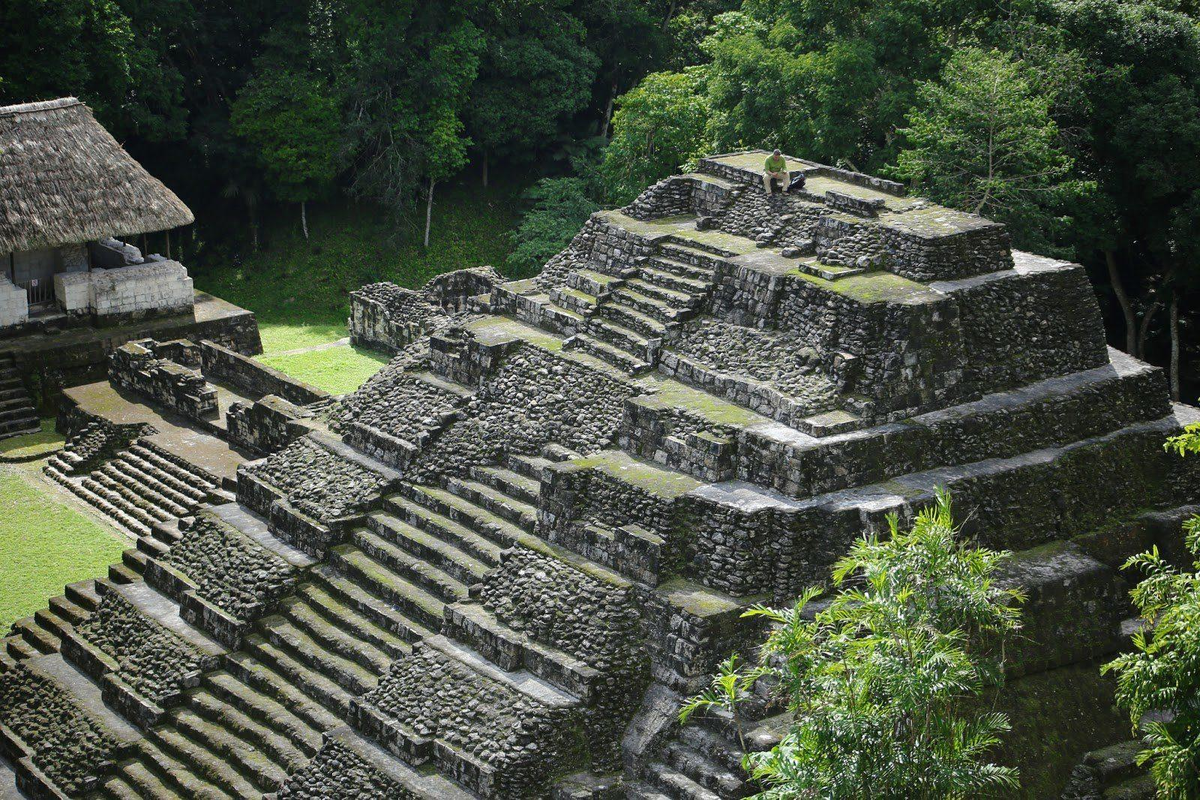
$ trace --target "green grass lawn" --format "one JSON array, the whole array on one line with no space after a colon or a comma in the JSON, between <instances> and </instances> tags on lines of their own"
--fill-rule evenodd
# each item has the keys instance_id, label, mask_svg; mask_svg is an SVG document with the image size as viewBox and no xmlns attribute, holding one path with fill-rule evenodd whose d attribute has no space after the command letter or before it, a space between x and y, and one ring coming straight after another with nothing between
<instances>
[{"instance_id":1,"label":"green grass lawn","mask_svg":"<svg viewBox=\"0 0 1200 800\"><path fill-rule=\"evenodd\" d=\"M421 245L419 229L400 236L393 220L378 207L345 201L313 206L309 214L310 240L304 240L292 209L281 209L266 228L262 251L235 253L231 247L209 247L190 264L197 287L256 312L264 350L263 363L338 395L355 389L388 360L384 356L346 347L286 355L280 353L334 342L348 335L349 294L365 284L386 280L413 289L443 272L489 264L502 271L511 247L509 235L518 222L522 181L503 177L484 190L474 178L466 178L438 190L435 199L431 244L427 250Z\"/></svg>"},{"instance_id":2,"label":"green grass lawn","mask_svg":"<svg viewBox=\"0 0 1200 800\"><path fill-rule=\"evenodd\" d=\"M37 477L26 469L0 468L0 584L0 633L6 633L13 622L44 608L49 598L61 593L65 584L105 575L107 566L120 560L122 550L129 546L118 534L83 514L55 500L46 488L35 484Z\"/></svg>"},{"instance_id":3,"label":"green grass lawn","mask_svg":"<svg viewBox=\"0 0 1200 800\"><path fill-rule=\"evenodd\" d=\"M45 457L60 449L65 442L65 438L55 431L55 420L51 418L41 420L41 428L39 432L0 440L0 462L23 462Z\"/></svg>"},{"instance_id":4,"label":"green grass lawn","mask_svg":"<svg viewBox=\"0 0 1200 800\"><path fill-rule=\"evenodd\" d=\"M264 350L268 353L320 344L345 336L350 293L368 283L387 280L412 289L443 272L489 264L502 271L511 247L509 235L518 223L523 182L509 178L497 180L484 190L473 177L439 188L435 200L430 248L422 247L420 230L401 230L387 213L375 206L343 200L309 207L310 240L304 240L293 208L280 208L265 227L263 249L255 254L245 246L208 246L188 262L197 287L256 312L263 335Z\"/></svg>"},{"instance_id":5,"label":"green grass lawn","mask_svg":"<svg viewBox=\"0 0 1200 800\"><path fill-rule=\"evenodd\" d=\"M281 371L288 375L334 394L344 394L355 390L389 361L386 355L363 349L351 347L347 345L288 355L263 355L259 360L263 363Z\"/></svg>"}]
</instances>

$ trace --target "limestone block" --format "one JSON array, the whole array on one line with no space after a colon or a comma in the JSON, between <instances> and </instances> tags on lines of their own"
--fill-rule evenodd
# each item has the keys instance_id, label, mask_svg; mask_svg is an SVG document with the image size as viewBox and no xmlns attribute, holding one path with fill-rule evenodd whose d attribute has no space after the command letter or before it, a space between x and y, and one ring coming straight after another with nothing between
<instances>
[{"instance_id":1,"label":"limestone block","mask_svg":"<svg viewBox=\"0 0 1200 800\"><path fill-rule=\"evenodd\" d=\"M28 320L28 304L26 291L10 282L6 277L0 275L0 328L22 324Z\"/></svg>"}]
</instances>

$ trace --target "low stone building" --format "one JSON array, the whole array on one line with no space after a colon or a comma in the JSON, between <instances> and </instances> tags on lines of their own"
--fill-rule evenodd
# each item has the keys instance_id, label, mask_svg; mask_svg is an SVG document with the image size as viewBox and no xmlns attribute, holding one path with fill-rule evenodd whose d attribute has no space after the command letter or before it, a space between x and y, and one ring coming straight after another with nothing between
<instances>
[{"instance_id":1,"label":"low stone building","mask_svg":"<svg viewBox=\"0 0 1200 800\"><path fill-rule=\"evenodd\" d=\"M157 255L145 256L137 248L116 239L172 229L194 222L193 214L173 192L144 170L94 118L89 108L76 98L0 107L0 331L19 329L35 318L58 315L109 325L152 314L184 313L193 309L193 285L182 264Z\"/></svg>"},{"instance_id":2,"label":"low stone building","mask_svg":"<svg viewBox=\"0 0 1200 800\"><path fill-rule=\"evenodd\" d=\"M0 107L0 438L38 428L38 406L52 407L63 388L104 377L109 352L127 342L147 337L209 339L251 356L261 351L256 320L252 313L195 289L185 266L170 257L169 232L164 255L144 253L134 244L136 237L189 225L195 219L186 204L131 157L78 99L68 98Z\"/></svg>"}]
</instances>

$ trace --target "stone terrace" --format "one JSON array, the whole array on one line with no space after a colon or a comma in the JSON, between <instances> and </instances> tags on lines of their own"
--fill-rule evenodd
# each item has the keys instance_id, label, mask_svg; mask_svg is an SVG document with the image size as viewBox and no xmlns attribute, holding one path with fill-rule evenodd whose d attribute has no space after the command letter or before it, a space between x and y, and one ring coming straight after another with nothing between
<instances>
[{"instance_id":1,"label":"stone terrace","mask_svg":"<svg viewBox=\"0 0 1200 800\"><path fill-rule=\"evenodd\" d=\"M507 283L486 268L443 276L417 291L376 283L352 297L352 337L391 350L396 357L354 395L330 401L210 349L198 377L184 369L194 350L155 342L123 356L145 374L113 376L142 392L115 403L130 420L164 404L208 416L208 385L238 394L204 430L260 455L200 499L165 465L184 442L143 448L145 431L88 413L62 466L119 484L130 452L165 472L154 485L170 514L143 522L137 550L105 580L70 586L42 617L56 630L53 642L11 638L0 666L3 752L25 792L104 797L741 798L754 791L738 768L741 750L731 719L718 713L680 729L675 711L731 650L747 652L760 632L738 617L753 602L789 603L804 586L821 582L852 541L896 512L907 518L948 487L969 537L1013 552L1004 579L1027 590L1026 637L1014 645L1004 703L1018 720L1041 719L1038 741L1017 741L1012 758L1061 786L1078 760L1123 738L1125 727L1104 717L1112 688L1077 678L1117 647L1129 611L1117 567L1131 553L1178 535L1178 508L1196 496L1200 476L1162 451L1162 439L1200 414L1169 402L1160 371L1105 347L1098 309L1081 267L1010 251L1003 226L911 198L896 184L792 158L793 190L766 195L759 170L766 153L755 151L701 159L696 172L664 179L623 210L599 212L536 279ZM761 681L750 707L746 748L767 749L788 725L777 694ZM1058 697L1053 714L1019 704L1036 685ZM32 709L56 708L53 724Z\"/></svg>"}]
</instances>

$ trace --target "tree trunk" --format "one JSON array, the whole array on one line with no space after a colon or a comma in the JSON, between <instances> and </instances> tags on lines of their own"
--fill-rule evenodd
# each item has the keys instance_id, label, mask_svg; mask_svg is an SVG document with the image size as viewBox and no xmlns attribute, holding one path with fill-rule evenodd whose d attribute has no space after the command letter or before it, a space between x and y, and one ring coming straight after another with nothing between
<instances>
[{"instance_id":1,"label":"tree trunk","mask_svg":"<svg viewBox=\"0 0 1200 800\"><path fill-rule=\"evenodd\" d=\"M1170 331L1170 395L1172 400L1178 402L1180 398L1180 356L1179 323L1178 294L1173 292L1169 307L1170 317L1169 325Z\"/></svg>"},{"instance_id":2,"label":"tree trunk","mask_svg":"<svg viewBox=\"0 0 1200 800\"><path fill-rule=\"evenodd\" d=\"M171 259L171 252L170 231L164 231L165 239L165 255L167 259Z\"/></svg>"},{"instance_id":3,"label":"tree trunk","mask_svg":"<svg viewBox=\"0 0 1200 800\"><path fill-rule=\"evenodd\" d=\"M602 139L607 140L618 86L616 78L614 77L611 87L609 99L608 99L603 117L602 127L600 135Z\"/></svg>"},{"instance_id":4,"label":"tree trunk","mask_svg":"<svg viewBox=\"0 0 1200 800\"><path fill-rule=\"evenodd\" d=\"M306 201L301 201L300 206L302 227L304 238L308 241L309 239L309 233L307 224L306 209Z\"/></svg>"},{"instance_id":5,"label":"tree trunk","mask_svg":"<svg viewBox=\"0 0 1200 800\"><path fill-rule=\"evenodd\" d=\"M1146 345L1151 324L1155 316L1160 309L1162 304L1156 300L1150 306L1147 310L1141 322L1137 338L1137 345L1135 356L1140 359L1145 360Z\"/></svg>"},{"instance_id":6,"label":"tree trunk","mask_svg":"<svg viewBox=\"0 0 1200 800\"><path fill-rule=\"evenodd\" d=\"M424 237L424 247L427 249L429 245L433 204L434 190L436 183L434 179L430 178L428 195L427 200L426 217Z\"/></svg>"},{"instance_id":7,"label":"tree trunk","mask_svg":"<svg viewBox=\"0 0 1200 800\"><path fill-rule=\"evenodd\" d=\"M677 0L672 0L662 26L662 32L667 33L669 29L669 25L674 15L677 5Z\"/></svg>"},{"instance_id":8,"label":"tree trunk","mask_svg":"<svg viewBox=\"0 0 1200 800\"><path fill-rule=\"evenodd\" d=\"M1116 296L1125 321L1125 351L1131 355L1137 355L1137 331L1136 320L1132 305L1119 276L1115 254L1112 250L1105 249L1104 252L1110 283Z\"/></svg>"},{"instance_id":9,"label":"tree trunk","mask_svg":"<svg viewBox=\"0 0 1200 800\"><path fill-rule=\"evenodd\" d=\"M482 184L483 188L488 188L488 179L489 161L488 152L486 149L482 151Z\"/></svg>"}]
</instances>

